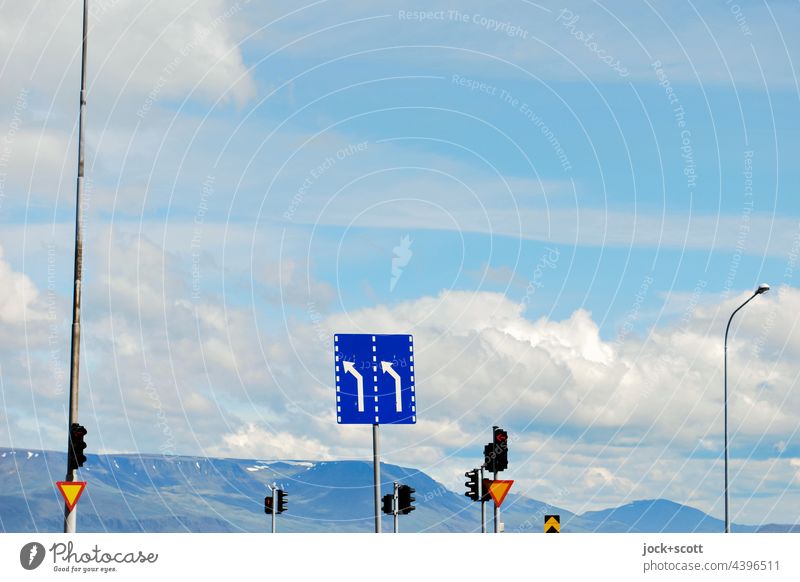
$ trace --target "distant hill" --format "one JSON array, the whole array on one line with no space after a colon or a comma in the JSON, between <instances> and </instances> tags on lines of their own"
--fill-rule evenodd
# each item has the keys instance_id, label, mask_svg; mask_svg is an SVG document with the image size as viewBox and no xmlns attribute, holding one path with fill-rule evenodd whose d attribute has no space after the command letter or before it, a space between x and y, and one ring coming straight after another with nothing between
<instances>
[{"instance_id":1,"label":"distant hill","mask_svg":"<svg viewBox=\"0 0 800 582\"><path fill-rule=\"evenodd\" d=\"M597 524L602 531L625 532L655 532L676 533L696 531L711 532L721 532L724 528L724 521L709 516L700 510L663 499L637 501L615 508L598 511L586 512L581 516ZM759 527L732 524L732 530L742 532L756 532Z\"/></svg>"},{"instance_id":2,"label":"distant hill","mask_svg":"<svg viewBox=\"0 0 800 582\"><path fill-rule=\"evenodd\" d=\"M80 477L90 483L79 503L79 532L269 532L270 522L262 507L268 483L276 482L289 493L288 511L278 517L279 532L369 532L373 529L372 464L364 461L268 461L156 455L89 455ZM542 532L543 514L561 514L562 532L722 532L722 522L696 509L661 499L636 502L619 507L576 515L564 509L522 496L510 494L503 505L502 519L507 532ZM66 462L64 453L0 448L0 532L58 532L62 530L63 503L53 483L62 480ZM395 479L416 488L416 511L399 519L401 532L479 532L479 505L450 490L418 470L383 463L381 475L386 493ZM800 531L800 526L773 524L760 527L733 524L734 531ZM391 517L384 516L383 531L391 531Z\"/></svg>"}]
</instances>

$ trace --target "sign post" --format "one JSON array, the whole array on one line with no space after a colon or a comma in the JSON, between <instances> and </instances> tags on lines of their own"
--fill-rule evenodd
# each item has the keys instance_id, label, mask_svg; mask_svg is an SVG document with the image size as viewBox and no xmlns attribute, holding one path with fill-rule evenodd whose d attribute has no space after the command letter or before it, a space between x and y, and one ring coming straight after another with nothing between
<instances>
[{"instance_id":1,"label":"sign post","mask_svg":"<svg viewBox=\"0 0 800 582\"><path fill-rule=\"evenodd\" d=\"M394 529L394 533L399 533L399 505L398 494L399 484L395 481L393 484L393 515Z\"/></svg>"},{"instance_id":2,"label":"sign post","mask_svg":"<svg viewBox=\"0 0 800 582\"><path fill-rule=\"evenodd\" d=\"M479 496L481 507L481 533L486 533L486 517L485 496L487 492L483 490L484 488L484 468L483 465L480 469L479 492Z\"/></svg>"},{"instance_id":3,"label":"sign post","mask_svg":"<svg viewBox=\"0 0 800 582\"><path fill-rule=\"evenodd\" d=\"M76 193L76 210L74 256L74 270L72 314L72 329L70 359L69 418L68 423L69 429L78 422L81 319L81 299L83 260L83 230L84 156L86 96L86 78L89 12L88 7L88 0L84 0L83 5L81 68L81 84L79 100L78 137L78 159ZM77 518L74 504L70 505L67 500L64 510L64 533L76 533ZM69 460L73 454L70 437L67 448L68 464L65 482L76 482L76 469Z\"/></svg>"},{"instance_id":4,"label":"sign post","mask_svg":"<svg viewBox=\"0 0 800 582\"><path fill-rule=\"evenodd\" d=\"M373 442L373 454L374 476L374 497L375 519L375 533L381 533L380 500L380 452L379 429L379 424L375 422L372 426Z\"/></svg>"},{"instance_id":5,"label":"sign post","mask_svg":"<svg viewBox=\"0 0 800 582\"><path fill-rule=\"evenodd\" d=\"M509 483L505 481L498 481L497 477L499 472L505 470L508 465L508 433L497 426L493 426L493 435L492 442L488 444L484 448L484 467L493 473L493 482L489 490L495 500L494 515L494 533L500 533L500 512L499 507L502 501L498 502L493 491L495 483Z\"/></svg>"},{"instance_id":6,"label":"sign post","mask_svg":"<svg viewBox=\"0 0 800 582\"><path fill-rule=\"evenodd\" d=\"M276 495L277 487L273 481L271 494L272 498L272 533L276 533L276 517L278 510Z\"/></svg>"},{"instance_id":7,"label":"sign post","mask_svg":"<svg viewBox=\"0 0 800 582\"><path fill-rule=\"evenodd\" d=\"M372 424L374 477L374 499L375 533L381 533L380 454L379 424L416 424L416 405L413 336L406 334L389 335L355 334L334 334L334 347L337 424Z\"/></svg>"},{"instance_id":8,"label":"sign post","mask_svg":"<svg viewBox=\"0 0 800 582\"><path fill-rule=\"evenodd\" d=\"M501 533L500 516L500 507L514 482L513 480L499 480L495 479L489 486L489 493L495 504L494 509L494 515L495 519L494 524L494 533Z\"/></svg>"},{"instance_id":9,"label":"sign post","mask_svg":"<svg viewBox=\"0 0 800 582\"><path fill-rule=\"evenodd\" d=\"M500 506L495 498L494 511L493 515L494 519L494 533L499 533L500 513ZM496 470L494 473L494 481L496 484L498 474ZM492 491L492 487L490 487L490 494Z\"/></svg>"}]
</instances>

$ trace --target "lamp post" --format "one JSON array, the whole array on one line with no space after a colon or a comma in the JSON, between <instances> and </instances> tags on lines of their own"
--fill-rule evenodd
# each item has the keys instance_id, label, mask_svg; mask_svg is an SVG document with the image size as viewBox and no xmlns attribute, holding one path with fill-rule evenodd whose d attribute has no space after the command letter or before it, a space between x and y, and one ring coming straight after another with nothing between
<instances>
[{"instance_id":1,"label":"lamp post","mask_svg":"<svg viewBox=\"0 0 800 582\"><path fill-rule=\"evenodd\" d=\"M86 92L86 77L88 30L88 0L83 1L83 24L81 70L81 85L79 101L78 148L78 166L77 170L74 273L70 370L69 415L68 425L71 431L74 424L78 422L79 370L80 354L82 273L83 267L83 221L84 159ZM71 508L65 504L64 513L64 533L76 533L76 506ZM75 481L76 472L69 461L65 481ZM71 435L67 445L67 455L69 460L71 454Z\"/></svg>"},{"instance_id":2,"label":"lamp post","mask_svg":"<svg viewBox=\"0 0 800 582\"><path fill-rule=\"evenodd\" d=\"M765 293L771 288L768 284L761 284L750 297L735 310L732 313L728 321L725 333L724 346L724 512L725 518L724 533L730 533L729 502L729 490L728 467L729 462L728 443L728 400L727 377L727 343L730 326L734 316L739 311L748 303L758 295Z\"/></svg>"}]
</instances>

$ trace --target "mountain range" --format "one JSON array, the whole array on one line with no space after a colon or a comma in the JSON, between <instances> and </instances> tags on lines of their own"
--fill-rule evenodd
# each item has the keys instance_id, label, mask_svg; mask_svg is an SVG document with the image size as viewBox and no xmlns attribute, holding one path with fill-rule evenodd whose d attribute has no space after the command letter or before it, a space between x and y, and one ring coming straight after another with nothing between
<instances>
[{"instance_id":1,"label":"mountain range","mask_svg":"<svg viewBox=\"0 0 800 582\"><path fill-rule=\"evenodd\" d=\"M90 455L78 478L89 483L78 504L78 532L269 532L271 518L264 513L264 497L273 481L288 493L288 510L277 517L279 532L369 532L373 530L372 463L362 461L250 460L140 454ZM553 504L510 493L502 505L501 519L507 532L542 532L544 514L560 514L562 532L722 532L723 522L696 509L664 499L640 500L619 507L577 514ZM0 448L0 532L61 532L63 527L63 501L53 482L63 480L66 458L65 453ZM400 517L400 532L480 532L479 506L459 492L453 492L419 470L388 464L381 464L382 493L388 493L394 480L415 487L416 511ZM736 532L800 532L800 525L769 524L755 525L732 524ZM383 516L383 531L392 530L391 516ZM488 526L491 530L491 511L487 505Z\"/></svg>"}]
</instances>

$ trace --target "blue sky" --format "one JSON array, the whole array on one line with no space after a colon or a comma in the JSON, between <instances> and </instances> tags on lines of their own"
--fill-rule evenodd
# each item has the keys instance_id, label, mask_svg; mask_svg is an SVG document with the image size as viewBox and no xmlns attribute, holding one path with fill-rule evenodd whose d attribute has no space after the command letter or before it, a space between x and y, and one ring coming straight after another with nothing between
<instances>
[{"instance_id":1,"label":"blue sky","mask_svg":"<svg viewBox=\"0 0 800 582\"><path fill-rule=\"evenodd\" d=\"M139 451L269 458L351 458L369 455L359 428L338 428L332 413L332 332L414 332L419 356L420 425L387 428L387 461L420 467L456 489L494 423L509 427L521 491L543 500L565 482L571 498L557 502L577 512L662 495L720 515L721 339L727 315L763 280L774 286L737 319L732 417L737 520L792 521L799 503L800 449L796 436L799 291L794 276L800 244L799 168L796 2L494 3L270 3L200 0L158 8L122 0L93 4L89 69L87 242L81 420L91 427L93 451ZM0 131L0 262L0 374L3 398L1 445L59 448L63 440L74 201L80 5L74 1L57 11L37 5L3 5Z\"/></svg>"}]
</instances>

